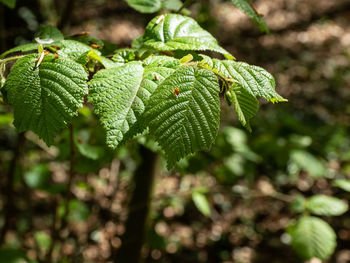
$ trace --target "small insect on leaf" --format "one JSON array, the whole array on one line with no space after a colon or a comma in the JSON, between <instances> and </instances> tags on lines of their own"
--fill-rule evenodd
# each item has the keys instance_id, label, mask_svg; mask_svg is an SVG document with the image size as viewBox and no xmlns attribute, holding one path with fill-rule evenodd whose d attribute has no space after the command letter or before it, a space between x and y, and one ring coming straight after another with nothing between
<instances>
[{"instance_id":1,"label":"small insect on leaf","mask_svg":"<svg viewBox=\"0 0 350 263\"><path fill-rule=\"evenodd\" d=\"M173 88L173 92L176 96L177 97L180 93L180 92L179 88L175 88L174 90Z\"/></svg>"},{"instance_id":2,"label":"small insect on leaf","mask_svg":"<svg viewBox=\"0 0 350 263\"><path fill-rule=\"evenodd\" d=\"M45 55L51 54L50 53L50 52L46 50L44 51Z\"/></svg>"},{"instance_id":3,"label":"small insect on leaf","mask_svg":"<svg viewBox=\"0 0 350 263\"><path fill-rule=\"evenodd\" d=\"M56 52L55 54L55 59L58 59L59 57L59 56Z\"/></svg>"},{"instance_id":4,"label":"small insect on leaf","mask_svg":"<svg viewBox=\"0 0 350 263\"><path fill-rule=\"evenodd\" d=\"M159 80L159 76L157 75L155 75L154 78L154 80L158 81Z\"/></svg>"},{"instance_id":5,"label":"small insect on leaf","mask_svg":"<svg viewBox=\"0 0 350 263\"><path fill-rule=\"evenodd\" d=\"M89 45L92 47L90 48L97 49L102 47L102 46L98 44L92 43L94 44Z\"/></svg>"},{"instance_id":6,"label":"small insect on leaf","mask_svg":"<svg viewBox=\"0 0 350 263\"><path fill-rule=\"evenodd\" d=\"M41 54L40 54L37 62L35 67L37 68L37 66L38 68L41 63L45 55L45 52L41 52Z\"/></svg>"}]
</instances>

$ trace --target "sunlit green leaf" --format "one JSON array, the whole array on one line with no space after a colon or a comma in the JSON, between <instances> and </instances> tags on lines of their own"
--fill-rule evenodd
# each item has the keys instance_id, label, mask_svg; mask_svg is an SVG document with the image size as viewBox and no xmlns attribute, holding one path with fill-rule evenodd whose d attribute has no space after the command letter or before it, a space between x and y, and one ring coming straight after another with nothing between
<instances>
[{"instance_id":1,"label":"sunlit green leaf","mask_svg":"<svg viewBox=\"0 0 350 263\"><path fill-rule=\"evenodd\" d=\"M269 33L269 30L263 18L262 17L249 2L249 0L231 0L235 6L245 13L246 14L257 24L258 24L260 30L264 32Z\"/></svg>"},{"instance_id":2,"label":"sunlit green leaf","mask_svg":"<svg viewBox=\"0 0 350 263\"><path fill-rule=\"evenodd\" d=\"M326 216L338 216L344 213L348 210L348 204L343 201L337 198L329 196L323 195L315 195L311 197L310 197L307 202L307 209L312 213L317 215Z\"/></svg>"},{"instance_id":3,"label":"sunlit green leaf","mask_svg":"<svg viewBox=\"0 0 350 263\"><path fill-rule=\"evenodd\" d=\"M308 260L315 257L321 259L326 259L334 252L336 245L336 235L333 229L329 225L328 223L316 217L305 216L301 217L295 225L289 228L289 233L292 238L292 246L296 253L303 259Z\"/></svg>"},{"instance_id":4,"label":"sunlit green leaf","mask_svg":"<svg viewBox=\"0 0 350 263\"><path fill-rule=\"evenodd\" d=\"M156 12L160 9L162 4L161 1L162 0L125 0L129 5L130 6L136 10L142 13L152 13Z\"/></svg>"},{"instance_id":5,"label":"sunlit green leaf","mask_svg":"<svg viewBox=\"0 0 350 263\"><path fill-rule=\"evenodd\" d=\"M223 54L229 59L233 59L233 56L219 45L216 39L208 32L201 28L197 22L191 18L175 14L164 14L166 15L157 16L147 25L145 34L138 40L138 43L145 47L161 51L191 50L196 51L206 51L204 50L214 51Z\"/></svg>"},{"instance_id":6,"label":"sunlit green leaf","mask_svg":"<svg viewBox=\"0 0 350 263\"><path fill-rule=\"evenodd\" d=\"M165 152L168 163L168 167L173 167L177 161L186 156L197 151L210 148L216 137L219 126L220 111L219 90L218 80L213 73L207 70L199 70L194 67L186 67L180 68L163 81L152 95L146 107L145 120L149 127L150 132L160 145Z\"/></svg>"},{"instance_id":7,"label":"sunlit green leaf","mask_svg":"<svg viewBox=\"0 0 350 263\"><path fill-rule=\"evenodd\" d=\"M197 191L194 191L192 194L192 199L195 205L200 212L204 215L209 217L211 213L211 209L208 201L205 195L204 194Z\"/></svg>"},{"instance_id":8,"label":"sunlit green leaf","mask_svg":"<svg viewBox=\"0 0 350 263\"><path fill-rule=\"evenodd\" d=\"M348 179L338 179L333 182L333 185L342 189L348 192L350 192L350 180Z\"/></svg>"},{"instance_id":9,"label":"sunlit green leaf","mask_svg":"<svg viewBox=\"0 0 350 263\"><path fill-rule=\"evenodd\" d=\"M44 59L38 66L38 54L32 54L19 59L13 67L6 81L4 88L6 90L9 104L13 106L14 110L14 124L19 132L29 130L33 131L49 145L51 145L56 134L70 122L74 116L78 115L78 108L82 106L84 96L87 92L87 73L81 65L68 58L51 59L53 58Z\"/></svg>"}]
</instances>

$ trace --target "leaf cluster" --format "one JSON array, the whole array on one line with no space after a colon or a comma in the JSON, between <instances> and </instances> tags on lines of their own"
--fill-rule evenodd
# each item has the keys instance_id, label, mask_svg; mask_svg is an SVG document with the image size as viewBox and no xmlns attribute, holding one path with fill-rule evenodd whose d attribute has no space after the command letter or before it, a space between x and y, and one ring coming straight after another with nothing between
<instances>
[{"instance_id":1,"label":"leaf cluster","mask_svg":"<svg viewBox=\"0 0 350 263\"><path fill-rule=\"evenodd\" d=\"M32 43L16 47L2 54L0 62L2 71L10 60L17 60L8 76L3 76L4 86L1 90L5 99L14 108L14 124L18 131L32 130L49 145L53 144L55 135L69 124L78 113L78 109L88 102L92 104L94 111L106 131L106 144L114 149L141 133L147 133L155 139L165 154L169 168L182 158L199 150L209 149L216 137L220 121L220 96L224 96L229 105L232 105L242 125L250 130L249 120L256 115L258 108L258 97L274 102L286 101L275 90L274 78L262 68L233 60L233 56L219 45L217 41L211 34L200 27L196 21L191 18L175 14L168 14L155 17L146 27L145 34L135 40L132 48L117 50L107 58L102 55L103 41L92 39L89 45L71 38L65 38L59 30L50 26L43 26L35 39L37 43ZM225 56L225 60L213 59L202 54L203 51L217 52Z\"/></svg>"}]
</instances>

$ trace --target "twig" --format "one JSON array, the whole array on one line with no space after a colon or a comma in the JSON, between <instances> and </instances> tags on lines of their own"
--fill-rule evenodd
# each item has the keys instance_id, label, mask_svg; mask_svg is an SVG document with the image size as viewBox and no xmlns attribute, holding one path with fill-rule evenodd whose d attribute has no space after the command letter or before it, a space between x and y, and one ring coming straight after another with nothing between
<instances>
[{"instance_id":1,"label":"twig","mask_svg":"<svg viewBox=\"0 0 350 263\"><path fill-rule=\"evenodd\" d=\"M59 238L59 235L57 225L58 217L57 200L58 199L54 198L54 204L52 213L53 215L53 221L51 227L51 243L46 256L45 261L46 262L50 263L53 262L52 256L53 252L56 242Z\"/></svg>"},{"instance_id":2,"label":"twig","mask_svg":"<svg viewBox=\"0 0 350 263\"><path fill-rule=\"evenodd\" d=\"M74 177L75 155L74 132L74 127L72 123L69 127L69 134L70 152L70 156L69 163L70 161L68 177L69 176L67 184L67 189L62 199L64 203L64 213L59 223L58 221L59 217L57 209L58 204L56 199L55 202L54 209L53 213L54 217L51 229L52 241L46 256L46 262L53 262L52 255L54 247L57 241L61 240L60 233L68 224L68 219L67 219L69 212L69 202L72 197L71 189L73 182Z\"/></svg>"},{"instance_id":3,"label":"twig","mask_svg":"<svg viewBox=\"0 0 350 263\"><path fill-rule=\"evenodd\" d=\"M69 200L70 202L72 196L71 189L73 181L74 173L75 157L75 153L74 134L74 127L72 123L69 127L69 131L70 149L70 157L69 176L68 180L66 193L64 199L65 205L64 214L62 218L62 222L60 228L61 229L63 229L67 224L67 220L69 205Z\"/></svg>"},{"instance_id":4,"label":"twig","mask_svg":"<svg viewBox=\"0 0 350 263\"><path fill-rule=\"evenodd\" d=\"M194 1L195 0L186 0L179 10L176 12L179 13L185 8L186 8L191 5Z\"/></svg>"}]
</instances>

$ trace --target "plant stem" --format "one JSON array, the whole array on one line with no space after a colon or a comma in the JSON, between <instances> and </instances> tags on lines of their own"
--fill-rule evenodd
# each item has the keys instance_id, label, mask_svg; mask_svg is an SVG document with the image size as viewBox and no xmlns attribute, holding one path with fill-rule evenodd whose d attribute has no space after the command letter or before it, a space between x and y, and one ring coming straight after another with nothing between
<instances>
[{"instance_id":1,"label":"plant stem","mask_svg":"<svg viewBox=\"0 0 350 263\"><path fill-rule=\"evenodd\" d=\"M14 219L13 213L14 211L14 180L16 171L16 167L21 158L24 146L25 140L24 132L18 134L17 144L14 149L14 154L10 164L9 169L7 175L7 181L5 191L5 208L4 206L5 214L4 225L0 233L0 245L2 245L5 239L6 234L8 230L12 227L12 219Z\"/></svg>"},{"instance_id":2,"label":"plant stem","mask_svg":"<svg viewBox=\"0 0 350 263\"><path fill-rule=\"evenodd\" d=\"M67 218L69 213L69 202L72 198L71 188L73 181L74 177L75 155L74 132L74 127L72 123L69 127L69 138L70 150L68 180L67 184L67 188L62 198L64 205L64 213L60 221L57 207L58 209L58 201L56 198L54 201L54 207L52 212L53 216L53 221L51 227L51 231L52 241L49 248L44 261L49 263L53 262L53 251L57 241L62 241L62 237L60 236L60 232L67 226L68 222Z\"/></svg>"},{"instance_id":3,"label":"plant stem","mask_svg":"<svg viewBox=\"0 0 350 263\"><path fill-rule=\"evenodd\" d=\"M20 56L15 56L7 58L2 59L2 61L0 58L0 64L6 63L10 61L19 59L25 56L26 55L18 55Z\"/></svg>"},{"instance_id":4,"label":"plant stem","mask_svg":"<svg viewBox=\"0 0 350 263\"><path fill-rule=\"evenodd\" d=\"M185 8L186 8L191 5L194 1L195 0L186 0L181 7L177 12L178 13L179 13Z\"/></svg>"},{"instance_id":5,"label":"plant stem","mask_svg":"<svg viewBox=\"0 0 350 263\"><path fill-rule=\"evenodd\" d=\"M45 261L46 262L50 263L53 262L52 257L53 252L57 239L59 239L58 230L56 225L57 225L58 218L57 205L57 200L58 199L54 198L54 204L52 213L53 215L53 221L51 227L51 243L46 256Z\"/></svg>"},{"instance_id":6,"label":"plant stem","mask_svg":"<svg viewBox=\"0 0 350 263\"><path fill-rule=\"evenodd\" d=\"M129 214L126 223L126 230L122 238L122 244L116 256L115 262L125 262L136 263L140 262L141 252L142 247L146 230L147 220L150 208L154 180L158 169L158 157L156 153L141 145L140 152L142 162L136 171L133 179L135 186L129 206Z\"/></svg>"},{"instance_id":7,"label":"plant stem","mask_svg":"<svg viewBox=\"0 0 350 263\"><path fill-rule=\"evenodd\" d=\"M74 161L75 153L74 136L74 127L72 123L69 127L70 134L69 132L70 138L69 136L70 144L70 170L69 170L68 191L70 191L70 189L72 182L74 174Z\"/></svg>"},{"instance_id":8,"label":"plant stem","mask_svg":"<svg viewBox=\"0 0 350 263\"><path fill-rule=\"evenodd\" d=\"M69 201L71 200L72 196L71 189L73 181L74 175L75 155L74 133L74 127L72 123L69 127L69 131L70 151L70 158L69 162L70 162L69 168L69 172L68 176L69 176L67 185L67 189L66 193L64 197L65 205L64 203L65 208L64 210L65 212L62 218L62 222L60 228L61 229L63 229L67 224L67 219L69 207Z\"/></svg>"}]
</instances>

